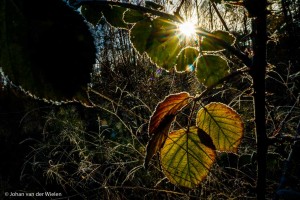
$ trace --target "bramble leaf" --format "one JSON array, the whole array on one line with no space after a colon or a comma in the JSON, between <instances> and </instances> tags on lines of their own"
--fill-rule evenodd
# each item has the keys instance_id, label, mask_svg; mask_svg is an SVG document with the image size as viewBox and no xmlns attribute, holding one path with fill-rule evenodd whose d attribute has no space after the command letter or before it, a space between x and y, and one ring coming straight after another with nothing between
<instances>
[{"instance_id":1,"label":"bramble leaf","mask_svg":"<svg viewBox=\"0 0 300 200\"><path fill-rule=\"evenodd\" d=\"M148 19L142 20L136 23L132 28L130 32L130 38L132 43L138 52L142 55L145 51L150 58L150 59L160 67L165 68L163 69L170 70L176 63L176 58L179 53L181 48L179 39L176 35L177 27L170 21L159 17L151 21L152 20Z\"/></svg>"},{"instance_id":2,"label":"bramble leaf","mask_svg":"<svg viewBox=\"0 0 300 200\"><path fill-rule=\"evenodd\" d=\"M110 25L114 27L119 28L127 29L128 27L128 26L123 20L123 14L126 10L127 9L119 6L107 6L102 8L106 8L102 10L102 12L106 20Z\"/></svg>"},{"instance_id":3,"label":"bramble leaf","mask_svg":"<svg viewBox=\"0 0 300 200\"><path fill-rule=\"evenodd\" d=\"M163 147L160 152L161 165L164 173L171 183L185 187L190 188L194 188L199 185L202 180L208 175L209 171L215 160L216 154L214 149L209 145L204 144L199 138L207 138L207 136L203 136L201 135L206 134L197 127L190 127L188 131L184 129L181 129L170 133Z\"/></svg>"},{"instance_id":4,"label":"bramble leaf","mask_svg":"<svg viewBox=\"0 0 300 200\"><path fill-rule=\"evenodd\" d=\"M207 133L211 138L216 149L220 151L236 152L239 144L240 144L244 129L242 120L239 114L231 108L224 104L214 102L207 105L203 108L201 108L197 114L196 123L197 127L198 127Z\"/></svg>"},{"instance_id":5,"label":"bramble leaf","mask_svg":"<svg viewBox=\"0 0 300 200\"><path fill-rule=\"evenodd\" d=\"M179 111L183 108L188 104L191 97L188 93L184 92L183 93L173 94L166 97L163 101L158 104L153 114L150 119L148 132L151 137L150 141L148 143L146 151L147 152L144 165L146 169L151 159L162 146L166 139L171 125Z\"/></svg>"},{"instance_id":6,"label":"bramble leaf","mask_svg":"<svg viewBox=\"0 0 300 200\"><path fill-rule=\"evenodd\" d=\"M94 25L94 26L98 24L103 15L108 23L113 27L127 29L128 25L123 21L123 15L126 10L127 9L119 6L103 5L96 6L96 5L90 6L92 5L83 5L81 8L81 12L87 21Z\"/></svg>"},{"instance_id":7,"label":"bramble leaf","mask_svg":"<svg viewBox=\"0 0 300 200\"><path fill-rule=\"evenodd\" d=\"M220 51L225 50L225 48L219 44L218 44L217 40L213 39L209 37L204 37L202 43L201 41L201 46L200 46L202 51L211 51L215 52L216 51ZM225 42L229 45L233 45L235 43L236 39L231 33L225 31L217 30L218 31L214 31L211 33L211 37L215 38L219 40L223 40Z\"/></svg>"},{"instance_id":8,"label":"bramble leaf","mask_svg":"<svg viewBox=\"0 0 300 200\"><path fill-rule=\"evenodd\" d=\"M136 10L131 9L127 9L127 10L124 14L123 19L125 22L126 23L136 23L140 21L145 19L146 18L143 13Z\"/></svg>"},{"instance_id":9,"label":"bramble leaf","mask_svg":"<svg viewBox=\"0 0 300 200\"><path fill-rule=\"evenodd\" d=\"M199 55L199 51L195 48L191 47L187 47L187 48L182 49L177 58L176 65L176 70L177 72L190 71L194 71L196 67L196 64L197 58Z\"/></svg>"},{"instance_id":10,"label":"bramble leaf","mask_svg":"<svg viewBox=\"0 0 300 200\"><path fill-rule=\"evenodd\" d=\"M146 51L147 47L147 42L149 37L150 37L152 30L152 22L150 21L151 20L147 18L143 20L138 22L131 28L130 33L130 40L133 46L141 55Z\"/></svg>"},{"instance_id":11,"label":"bramble leaf","mask_svg":"<svg viewBox=\"0 0 300 200\"><path fill-rule=\"evenodd\" d=\"M208 87L218 83L221 79L228 75L229 67L227 61L220 57L221 56L211 55L204 55L200 57L199 57L197 61L197 64L196 75L199 81Z\"/></svg>"},{"instance_id":12,"label":"bramble leaf","mask_svg":"<svg viewBox=\"0 0 300 200\"><path fill-rule=\"evenodd\" d=\"M147 42L147 47L146 51L151 60L159 66L167 70L169 70L176 65L176 58L179 53L181 49L180 45L180 41L176 34L177 28L171 21L170 21L160 17L153 20L153 27L152 32Z\"/></svg>"}]
</instances>

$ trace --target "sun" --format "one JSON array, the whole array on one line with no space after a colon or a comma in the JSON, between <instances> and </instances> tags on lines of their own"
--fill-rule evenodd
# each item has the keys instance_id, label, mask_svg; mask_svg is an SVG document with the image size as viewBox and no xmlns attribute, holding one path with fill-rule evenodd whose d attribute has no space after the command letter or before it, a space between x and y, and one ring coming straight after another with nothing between
<instances>
[{"instance_id":1,"label":"sun","mask_svg":"<svg viewBox=\"0 0 300 200\"><path fill-rule=\"evenodd\" d=\"M194 24L190 22L187 21L187 22L182 23L179 25L179 29L180 33L187 37L190 37L196 34L196 29Z\"/></svg>"}]
</instances>

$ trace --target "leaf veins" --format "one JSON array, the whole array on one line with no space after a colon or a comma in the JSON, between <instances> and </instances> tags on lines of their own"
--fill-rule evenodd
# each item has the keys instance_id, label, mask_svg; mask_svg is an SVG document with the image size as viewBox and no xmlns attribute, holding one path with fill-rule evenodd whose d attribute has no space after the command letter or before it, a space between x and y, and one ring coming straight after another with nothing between
<instances>
[{"instance_id":1,"label":"leaf veins","mask_svg":"<svg viewBox=\"0 0 300 200\"><path fill-rule=\"evenodd\" d=\"M188 104L191 97L188 93L184 92L170 95L166 97L163 101L158 104L153 114L150 118L148 133L151 138L147 146L146 151L146 155L144 165L146 169L151 159L162 147L164 143L167 138L170 127L172 123L175 119L180 110Z\"/></svg>"}]
</instances>

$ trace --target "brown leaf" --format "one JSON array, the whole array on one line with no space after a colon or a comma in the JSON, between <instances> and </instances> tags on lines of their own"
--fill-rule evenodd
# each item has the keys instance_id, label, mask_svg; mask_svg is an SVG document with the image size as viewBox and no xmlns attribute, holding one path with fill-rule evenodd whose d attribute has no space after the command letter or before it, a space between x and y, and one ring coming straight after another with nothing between
<instances>
[{"instance_id":1,"label":"brown leaf","mask_svg":"<svg viewBox=\"0 0 300 200\"><path fill-rule=\"evenodd\" d=\"M159 151L167 138L170 127L172 123L175 119L180 110L186 106L189 102L192 97L188 93L184 92L170 95L166 97L163 101L158 104L153 114L150 119L149 127L148 132L151 137L150 141L148 143L146 150L146 154L144 166L147 168L150 161L157 151Z\"/></svg>"}]
</instances>

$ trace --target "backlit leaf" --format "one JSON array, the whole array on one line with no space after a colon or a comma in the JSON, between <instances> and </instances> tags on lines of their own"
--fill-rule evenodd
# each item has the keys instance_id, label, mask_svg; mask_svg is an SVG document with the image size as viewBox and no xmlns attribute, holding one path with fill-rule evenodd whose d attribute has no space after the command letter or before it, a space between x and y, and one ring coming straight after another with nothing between
<instances>
[{"instance_id":1,"label":"backlit leaf","mask_svg":"<svg viewBox=\"0 0 300 200\"><path fill-rule=\"evenodd\" d=\"M202 42L201 43L201 50L204 51L220 51L225 50L225 48L219 44L218 44L217 40L213 39L209 37L204 37ZM235 42L236 38L230 33L225 31L217 30L218 31L214 31L211 33L211 37L215 38L219 40L223 40L225 42L229 45L233 45Z\"/></svg>"},{"instance_id":2,"label":"backlit leaf","mask_svg":"<svg viewBox=\"0 0 300 200\"><path fill-rule=\"evenodd\" d=\"M126 10L126 8L121 7L117 6L105 5L83 5L81 8L81 12L82 14L88 22L92 23L94 26L98 24L103 15L108 23L112 26L118 28L123 28L127 30L128 26L123 20L123 15Z\"/></svg>"},{"instance_id":3,"label":"backlit leaf","mask_svg":"<svg viewBox=\"0 0 300 200\"><path fill-rule=\"evenodd\" d=\"M187 47L182 50L181 51L178 56L177 58L176 65L176 70L177 72L190 71L194 71L196 67L196 64L197 58L199 55L199 51L195 48L191 47Z\"/></svg>"},{"instance_id":4,"label":"backlit leaf","mask_svg":"<svg viewBox=\"0 0 300 200\"><path fill-rule=\"evenodd\" d=\"M37 97L49 100L56 101L78 100L85 101L86 97L85 91L90 80L90 75L95 59L95 55L96 51L93 38L83 17L69 7L62 0L47 0L41 1L37 0L25 1L21 0L7 1L0 1L0 7L1 11L0 18L0 65L3 71L15 85L19 85L25 90Z\"/></svg>"},{"instance_id":5,"label":"backlit leaf","mask_svg":"<svg viewBox=\"0 0 300 200\"><path fill-rule=\"evenodd\" d=\"M143 13L140 12L136 10L130 9L126 9L128 10L124 13L123 20L127 23L135 23L145 19L146 18Z\"/></svg>"},{"instance_id":6,"label":"backlit leaf","mask_svg":"<svg viewBox=\"0 0 300 200\"><path fill-rule=\"evenodd\" d=\"M145 51L152 61L158 65L156 66L169 70L176 65L176 58L179 53L181 48L180 45L180 41L176 34L177 27L170 21L160 17L151 21L150 19L141 20L134 25L130 32L130 38L132 43L137 51L142 55Z\"/></svg>"},{"instance_id":7,"label":"backlit leaf","mask_svg":"<svg viewBox=\"0 0 300 200\"><path fill-rule=\"evenodd\" d=\"M189 94L185 92L182 93L174 94L167 96L163 101L158 104L153 114L150 119L148 132L151 137L146 149L147 153L145 160L145 167L147 167L151 159L162 146L166 139L171 125L179 111L186 106L189 102L191 98Z\"/></svg>"},{"instance_id":8,"label":"backlit leaf","mask_svg":"<svg viewBox=\"0 0 300 200\"><path fill-rule=\"evenodd\" d=\"M106 6L105 9L102 10L103 15L104 15L107 22L112 26L118 28L122 28L127 29L128 27L128 26L123 20L123 15L126 10L127 9L122 7L116 6Z\"/></svg>"},{"instance_id":9,"label":"backlit leaf","mask_svg":"<svg viewBox=\"0 0 300 200\"><path fill-rule=\"evenodd\" d=\"M220 151L236 152L239 144L240 144L244 129L243 122L239 114L231 108L224 104L214 102L207 105L203 108L201 108L197 114L196 123L197 127L201 128L204 131L210 136L216 149Z\"/></svg>"},{"instance_id":10,"label":"backlit leaf","mask_svg":"<svg viewBox=\"0 0 300 200\"><path fill-rule=\"evenodd\" d=\"M152 23L149 18L144 20L140 21L133 26L130 31L130 40L134 48L141 54L142 54L146 51L147 47L147 42L149 37L150 37L152 30Z\"/></svg>"},{"instance_id":11,"label":"backlit leaf","mask_svg":"<svg viewBox=\"0 0 300 200\"><path fill-rule=\"evenodd\" d=\"M200 57L199 57L197 61L197 64L196 75L199 81L208 87L217 83L229 73L229 67L227 61L220 57L221 56L211 55L204 55Z\"/></svg>"},{"instance_id":12,"label":"backlit leaf","mask_svg":"<svg viewBox=\"0 0 300 200\"><path fill-rule=\"evenodd\" d=\"M159 17L153 20L153 27L152 32L149 38L148 38L146 51L151 60L159 66L157 67L161 67L167 70L169 70L176 65L176 58L179 53L181 49L180 45L180 41L176 34L177 26L172 22L168 20Z\"/></svg>"},{"instance_id":13,"label":"backlit leaf","mask_svg":"<svg viewBox=\"0 0 300 200\"><path fill-rule=\"evenodd\" d=\"M181 129L170 133L163 147L160 152L160 159L162 168L164 173L171 183L181 186L189 188L194 188L199 185L202 180L208 175L209 171L215 160L216 155L215 150L210 147L203 144L198 135L202 135L203 134L198 127L190 127L188 131L184 129Z\"/></svg>"}]
</instances>

